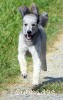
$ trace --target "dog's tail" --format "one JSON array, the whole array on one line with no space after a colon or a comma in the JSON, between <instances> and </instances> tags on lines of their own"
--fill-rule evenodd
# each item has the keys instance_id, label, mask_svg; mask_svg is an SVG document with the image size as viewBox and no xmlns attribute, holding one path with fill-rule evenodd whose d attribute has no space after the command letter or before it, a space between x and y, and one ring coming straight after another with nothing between
<instances>
[{"instance_id":1,"label":"dog's tail","mask_svg":"<svg viewBox=\"0 0 63 100\"><path fill-rule=\"evenodd\" d=\"M43 26L44 28L47 24L48 20L48 13L46 12L44 12L40 15L39 20L39 24Z\"/></svg>"}]
</instances>

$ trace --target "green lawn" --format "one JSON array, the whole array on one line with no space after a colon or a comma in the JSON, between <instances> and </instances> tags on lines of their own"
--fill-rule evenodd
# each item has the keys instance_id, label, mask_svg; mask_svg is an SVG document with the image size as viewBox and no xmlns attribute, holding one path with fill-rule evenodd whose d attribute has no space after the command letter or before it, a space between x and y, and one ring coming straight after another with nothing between
<instances>
[{"instance_id":1,"label":"green lawn","mask_svg":"<svg viewBox=\"0 0 63 100\"><path fill-rule=\"evenodd\" d=\"M14 82L12 81L16 76L20 74L20 71L18 62L17 58L18 50L17 52L18 44L18 37L20 30L21 32L22 24L22 18L19 12L18 11L18 7L21 6L25 5L29 6L34 2L36 3L39 8L40 13L41 12L45 11L48 12L49 18L48 24L46 29L45 30L47 34L47 38L48 38L47 40L49 44L51 40L52 41L53 38L57 35L58 31L60 31L62 29L63 25L63 0L0 0L0 85L2 85L2 83L9 83L10 80L12 84ZM28 59L29 61L29 58Z\"/></svg>"}]
</instances>

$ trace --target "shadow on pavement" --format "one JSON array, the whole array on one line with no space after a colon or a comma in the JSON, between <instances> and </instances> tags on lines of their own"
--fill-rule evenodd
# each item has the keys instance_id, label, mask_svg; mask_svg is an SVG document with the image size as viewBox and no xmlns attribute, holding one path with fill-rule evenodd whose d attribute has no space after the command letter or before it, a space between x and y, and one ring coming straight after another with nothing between
<instances>
[{"instance_id":1,"label":"shadow on pavement","mask_svg":"<svg viewBox=\"0 0 63 100\"><path fill-rule=\"evenodd\" d=\"M37 86L35 86L32 90L41 92L43 90L41 89L46 89L46 85L49 83L50 84L57 82L63 82L63 77L56 78L52 77L44 77L46 78L43 78L47 80L43 82Z\"/></svg>"}]
</instances>

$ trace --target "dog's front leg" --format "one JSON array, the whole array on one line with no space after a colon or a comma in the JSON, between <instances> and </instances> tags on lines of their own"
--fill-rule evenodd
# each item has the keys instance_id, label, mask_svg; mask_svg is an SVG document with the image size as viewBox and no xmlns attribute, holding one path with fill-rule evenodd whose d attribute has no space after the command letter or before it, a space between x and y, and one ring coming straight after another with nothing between
<instances>
[{"instance_id":1,"label":"dog's front leg","mask_svg":"<svg viewBox=\"0 0 63 100\"><path fill-rule=\"evenodd\" d=\"M36 54L36 58L34 54L33 59L33 83L31 84L36 85L40 84L39 83L39 78L40 74L41 64L40 60L37 56Z\"/></svg>"},{"instance_id":2,"label":"dog's front leg","mask_svg":"<svg viewBox=\"0 0 63 100\"><path fill-rule=\"evenodd\" d=\"M20 66L21 73L24 79L25 78L27 77L27 64L25 58L25 54L23 53L19 53L18 55L18 59Z\"/></svg>"},{"instance_id":3,"label":"dog's front leg","mask_svg":"<svg viewBox=\"0 0 63 100\"><path fill-rule=\"evenodd\" d=\"M34 47L30 48L30 51L32 55L33 63L33 79L32 84L34 85L38 85L39 83L39 79L41 66L40 53L40 49L38 50L35 50L37 49L33 46ZM38 52L39 51L39 54Z\"/></svg>"}]
</instances>

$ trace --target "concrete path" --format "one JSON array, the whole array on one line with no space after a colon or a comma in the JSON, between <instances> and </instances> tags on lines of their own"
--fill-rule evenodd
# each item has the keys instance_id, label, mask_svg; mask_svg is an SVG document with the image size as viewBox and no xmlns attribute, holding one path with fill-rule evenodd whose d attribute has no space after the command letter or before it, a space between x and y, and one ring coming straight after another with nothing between
<instances>
[{"instance_id":1,"label":"concrete path","mask_svg":"<svg viewBox=\"0 0 63 100\"><path fill-rule=\"evenodd\" d=\"M2 99L0 96L0 100L63 100L63 94L59 94L58 96L58 94L52 95L53 94L47 95L41 95L35 94L31 95L29 94L25 95L21 95L15 94L17 95L11 94L7 95L6 97L2 97Z\"/></svg>"}]
</instances>

